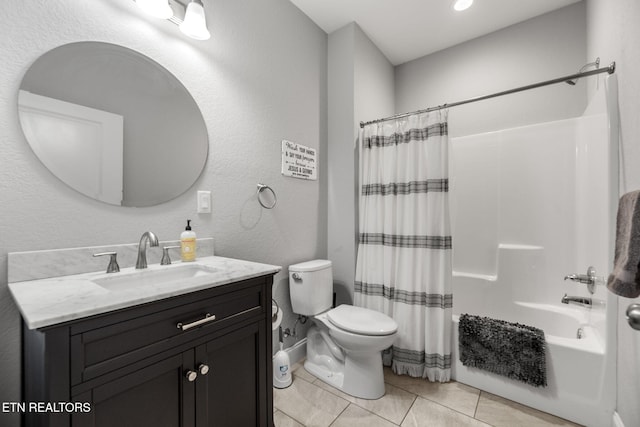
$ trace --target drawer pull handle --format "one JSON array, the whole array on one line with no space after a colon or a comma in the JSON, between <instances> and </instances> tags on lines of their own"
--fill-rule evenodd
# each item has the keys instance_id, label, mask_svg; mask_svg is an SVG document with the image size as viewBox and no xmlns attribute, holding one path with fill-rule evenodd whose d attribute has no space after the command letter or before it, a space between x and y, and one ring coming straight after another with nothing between
<instances>
[{"instance_id":1,"label":"drawer pull handle","mask_svg":"<svg viewBox=\"0 0 640 427\"><path fill-rule=\"evenodd\" d=\"M206 376L209 371L209 366L205 364L201 364L198 368L199 373L204 376L205 374Z\"/></svg>"},{"instance_id":2,"label":"drawer pull handle","mask_svg":"<svg viewBox=\"0 0 640 427\"><path fill-rule=\"evenodd\" d=\"M206 313L205 317L199 320L190 323L184 324L181 322L177 323L177 328L183 330L181 331L185 331L187 330L198 326L215 320L217 316Z\"/></svg>"}]
</instances>

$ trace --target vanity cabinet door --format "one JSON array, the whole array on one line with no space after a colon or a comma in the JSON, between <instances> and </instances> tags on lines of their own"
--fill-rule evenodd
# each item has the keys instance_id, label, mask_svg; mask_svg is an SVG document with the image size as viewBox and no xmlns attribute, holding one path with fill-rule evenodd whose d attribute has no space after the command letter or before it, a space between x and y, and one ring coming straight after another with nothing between
<instances>
[{"instance_id":1,"label":"vanity cabinet door","mask_svg":"<svg viewBox=\"0 0 640 427\"><path fill-rule=\"evenodd\" d=\"M194 425L194 382L187 381L186 370L193 369L194 351L190 350L173 356L112 381L95 387L88 391L73 397L75 402L91 402L92 412L73 414L71 425L81 427L140 427L144 426L163 427L190 427Z\"/></svg>"},{"instance_id":2,"label":"vanity cabinet door","mask_svg":"<svg viewBox=\"0 0 640 427\"><path fill-rule=\"evenodd\" d=\"M196 348L196 365L205 364L209 369L207 374L199 376L196 382L196 427L209 427L268 426L272 425L270 407L272 400L271 382L267 380L270 374L266 344L265 321L261 320L225 335Z\"/></svg>"}]
</instances>

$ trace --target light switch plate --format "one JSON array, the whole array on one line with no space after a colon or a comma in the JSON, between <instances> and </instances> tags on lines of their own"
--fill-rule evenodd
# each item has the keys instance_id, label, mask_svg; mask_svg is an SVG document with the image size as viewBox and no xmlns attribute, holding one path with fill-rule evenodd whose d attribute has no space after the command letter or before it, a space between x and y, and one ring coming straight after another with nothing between
<instances>
[{"instance_id":1,"label":"light switch plate","mask_svg":"<svg viewBox=\"0 0 640 427\"><path fill-rule=\"evenodd\" d=\"M197 213L211 213L211 191L197 191Z\"/></svg>"}]
</instances>

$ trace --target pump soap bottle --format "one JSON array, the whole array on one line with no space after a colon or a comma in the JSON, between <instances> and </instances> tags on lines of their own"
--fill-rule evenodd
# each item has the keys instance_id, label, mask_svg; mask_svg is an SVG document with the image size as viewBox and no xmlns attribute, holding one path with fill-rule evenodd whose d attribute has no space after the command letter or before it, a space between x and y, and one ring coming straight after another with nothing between
<instances>
[{"instance_id":1,"label":"pump soap bottle","mask_svg":"<svg viewBox=\"0 0 640 427\"><path fill-rule=\"evenodd\" d=\"M181 252L181 260L184 262L195 261L196 257L196 233L192 231L190 224L191 220L187 220L187 225L184 231L180 234Z\"/></svg>"}]
</instances>

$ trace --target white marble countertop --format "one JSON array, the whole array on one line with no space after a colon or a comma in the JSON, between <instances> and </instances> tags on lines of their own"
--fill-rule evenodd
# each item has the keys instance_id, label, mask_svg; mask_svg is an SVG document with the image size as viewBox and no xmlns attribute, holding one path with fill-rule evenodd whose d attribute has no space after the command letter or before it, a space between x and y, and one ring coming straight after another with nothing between
<instances>
[{"instance_id":1,"label":"white marble countertop","mask_svg":"<svg viewBox=\"0 0 640 427\"><path fill-rule=\"evenodd\" d=\"M145 270L136 270L132 267L123 269L118 273L109 274L102 272L89 273L10 283L9 289L29 329L36 329L111 311L188 293L255 277L277 273L282 268L278 266L215 256L209 256L188 263L176 262L169 266L151 265ZM211 272L175 282L162 283L151 285L123 287L113 290L99 285L93 280L107 279L148 272L152 273L188 266L186 265L208 267Z\"/></svg>"}]
</instances>

